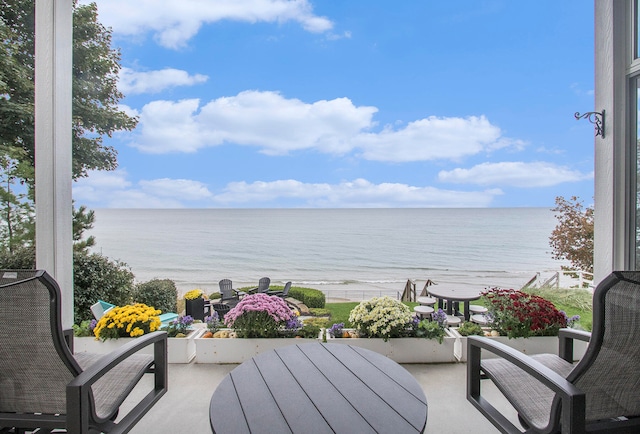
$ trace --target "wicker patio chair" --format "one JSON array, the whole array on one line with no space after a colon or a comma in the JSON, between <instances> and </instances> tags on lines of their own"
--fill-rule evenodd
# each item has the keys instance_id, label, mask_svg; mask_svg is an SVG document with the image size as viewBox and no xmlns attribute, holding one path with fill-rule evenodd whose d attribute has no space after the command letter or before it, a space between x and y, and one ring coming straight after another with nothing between
<instances>
[{"instance_id":1,"label":"wicker patio chair","mask_svg":"<svg viewBox=\"0 0 640 434\"><path fill-rule=\"evenodd\" d=\"M72 354L72 334L69 343L65 341L61 318L61 294L57 283L43 270L0 270L0 430L14 427L16 432L38 428L46 432L55 429L65 429L70 433L105 432L128 432L167 390L167 332L156 332L142 336L123 346L118 350L106 355L97 355L85 353ZM116 423L119 407L146 372L154 374L154 383L150 392ZM153 355L136 354L141 348L153 345Z\"/></svg>"},{"instance_id":2,"label":"wicker patio chair","mask_svg":"<svg viewBox=\"0 0 640 434\"><path fill-rule=\"evenodd\" d=\"M600 432L631 433L640 432L640 272L613 272L595 290L593 300L593 328L589 340L589 333L563 328L559 336L559 356L548 354L529 356L486 338L468 337L468 356L467 399L504 433L523 432L481 395L481 378L485 376L491 379L516 410L520 421L526 432L545 433L557 432L568 433ZM573 338L589 342L585 355L578 363L573 364ZM500 357L492 359L481 359L481 351L488 351Z\"/></svg>"}]
</instances>

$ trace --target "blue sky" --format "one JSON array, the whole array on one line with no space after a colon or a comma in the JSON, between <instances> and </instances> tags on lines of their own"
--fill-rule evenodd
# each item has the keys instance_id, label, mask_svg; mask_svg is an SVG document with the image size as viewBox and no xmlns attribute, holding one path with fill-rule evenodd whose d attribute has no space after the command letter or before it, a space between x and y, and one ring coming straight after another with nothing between
<instances>
[{"instance_id":1,"label":"blue sky","mask_svg":"<svg viewBox=\"0 0 640 434\"><path fill-rule=\"evenodd\" d=\"M574 119L574 112L593 111L593 3L582 0L452 0L448 1L418 0L395 2L380 0L97 0L100 21L113 29L113 46L121 48L122 64L119 87L125 95L121 107L141 119L135 131L118 133L104 141L118 150L118 170L111 172L96 172L74 184L74 200L91 208L207 208L478 207L553 207L555 196L580 196L588 205L593 201L594 129L588 121Z\"/></svg>"}]
</instances>

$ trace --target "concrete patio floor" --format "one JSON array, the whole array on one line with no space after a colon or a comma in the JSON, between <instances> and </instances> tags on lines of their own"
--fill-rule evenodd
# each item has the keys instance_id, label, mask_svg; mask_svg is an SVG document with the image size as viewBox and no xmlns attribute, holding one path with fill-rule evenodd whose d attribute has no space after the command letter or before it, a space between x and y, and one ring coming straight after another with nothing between
<instances>
[{"instance_id":1,"label":"concrete patio floor","mask_svg":"<svg viewBox=\"0 0 640 434\"><path fill-rule=\"evenodd\" d=\"M160 433L211 433L209 422L209 403L213 392L224 376L237 366L233 364L224 365L190 363L192 364L169 364L169 390L136 426L131 432L135 434ZM422 386L428 402L428 416L425 433L453 434L484 433L490 434L499 432L466 400L466 363L455 364L403 364L402 366L410 372ZM498 408L508 414L511 420L518 421L515 412L488 380L483 382L483 394ZM138 389L146 388L151 382L139 384Z\"/></svg>"}]
</instances>

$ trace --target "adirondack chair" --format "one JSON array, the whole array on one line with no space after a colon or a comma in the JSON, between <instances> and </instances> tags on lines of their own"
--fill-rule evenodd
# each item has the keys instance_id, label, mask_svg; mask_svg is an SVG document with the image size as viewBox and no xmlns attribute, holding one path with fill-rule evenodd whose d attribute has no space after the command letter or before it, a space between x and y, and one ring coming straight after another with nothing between
<instances>
[{"instance_id":1,"label":"adirondack chair","mask_svg":"<svg viewBox=\"0 0 640 434\"><path fill-rule=\"evenodd\" d=\"M287 297L292 284L291 280L285 284L284 288L280 291L276 290L270 291L272 290L267 291L268 296L269 295L274 295L282 298L286 298Z\"/></svg>"}]
</instances>

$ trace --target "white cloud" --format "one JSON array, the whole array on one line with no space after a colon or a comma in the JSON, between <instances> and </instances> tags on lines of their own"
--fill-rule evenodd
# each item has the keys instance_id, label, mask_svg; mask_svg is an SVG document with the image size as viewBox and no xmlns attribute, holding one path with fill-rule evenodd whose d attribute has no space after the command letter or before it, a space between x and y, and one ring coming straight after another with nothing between
<instances>
[{"instance_id":1,"label":"white cloud","mask_svg":"<svg viewBox=\"0 0 640 434\"><path fill-rule=\"evenodd\" d=\"M151 180L142 180L136 185L128 180L129 174L124 170L120 169L112 172L106 172L92 171L87 178L79 179L73 186L73 198L77 203L100 207L115 208L181 208L189 206L196 202L209 201L212 196L206 185L198 181L182 179L170 179L166 178Z\"/></svg>"},{"instance_id":2,"label":"white cloud","mask_svg":"<svg viewBox=\"0 0 640 434\"><path fill-rule=\"evenodd\" d=\"M437 159L455 159L485 151L489 151L512 145L514 142L501 137L501 130L489 122L485 116L464 118L450 117L432 117L409 123L406 127L397 130L389 126L379 133L364 133L355 138L354 142L362 151L362 156L367 160L402 162L413 161L421 161Z\"/></svg>"},{"instance_id":3,"label":"white cloud","mask_svg":"<svg viewBox=\"0 0 640 434\"><path fill-rule=\"evenodd\" d=\"M175 49L185 45L189 39L196 35L202 25L224 20L238 21L252 23L259 22L282 23L290 21L297 22L308 32L320 33L332 30L333 24L328 18L315 15L312 6L308 0L178 0L169 1L149 0L97 0L99 19L104 25L112 27L115 33L131 36L143 35L149 32L153 33L155 40L162 46ZM89 0L82 0L81 3L89 3Z\"/></svg>"},{"instance_id":4,"label":"white cloud","mask_svg":"<svg viewBox=\"0 0 640 434\"><path fill-rule=\"evenodd\" d=\"M420 187L396 183L386 183L374 184L363 178L336 184L322 183L305 183L292 179L267 182L232 182L219 192L211 192L204 183L193 180L164 178L151 180L142 180L137 183L130 182L128 173L124 169L111 172L91 172L89 176L74 183L73 196L77 203L92 207L123 208L244 207L274 207L285 203L292 207L352 208L381 207L406 208L413 207L488 207L495 197L503 193L499 188L472 192L440 189L430 186Z\"/></svg>"},{"instance_id":5,"label":"white cloud","mask_svg":"<svg viewBox=\"0 0 640 434\"><path fill-rule=\"evenodd\" d=\"M140 94L145 93L157 93L169 88L180 86L190 86L206 82L209 78L205 75L199 74L190 75L187 71L171 68L166 68L161 70L149 71L135 71L129 68L123 67L120 72L118 88L126 95Z\"/></svg>"},{"instance_id":6,"label":"white cloud","mask_svg":"<svg viewBox=\"0 0 640 434\"><path fill-rule=\"evenodd\" d=\"M443 182L462 184L472 184L485 186L494 185L506 185L525 188L548 187L567 182L574 182L592 179L594 175L593 172L585 173L551 163L545 162L501 162L497 163L483 163L468 169L459 168L449 171L440 171L437 178Z\"/></svg>"},{"instance_id":7,"label":"white cloud","mask_svg":"<svg viewBox=\"0 0 640 434\"><path fill-rule=\"evenodd\" d=\"M287 99L275 92L244 91L233 97L224 97L214 100L199 108L199 100L195 99L179 101L154 101L142 107L138 131L139 135L133 145L143 151L155 153L176 152L192 152L203 147L230 143L260 147L265 154L282 155L294 150L314 148L322 152L343 154L352 149L351 139L361 131L373 127L372 116L378 109L371 107L355 107L348 98L339 98L329 101L323 100L308 104L296 99Z\"/></svg>"},{"instance_id":8,"label":"white cloud","mask_svg":"<svg viewBox=\"0 0 640 434\"><path fill-rule=\"evenodd\" d=\"M395 183L374 184L364 179L357 179L336 184L325 183L309 184L294 180L282 180L270 182L257 182L251 183L241 182L229 183L223 193L215 195L214 202L221 206L234 206L263 204L267 206L278 201L295 199L300 207L352 208L387 207L488 207L496 195L503 194L499 189L469 192L437 189L433 187L419 187Z\"/></svg>"},{"instance_id":9,"label":"white cloud","mask_svg":"<svg viewBox=\"0 0 640 434\"><path fill-rule=\"evenodd\" d=\"M192 201L210 198L212 194L205 185L197 181L182 179L177 179L163 178L152 180L144 180L139 183L143 191L156 196L170 198L179 198L186 201Z\"/></svg>"},{"instance_id":10,"label":"white cloud","mask_svg":"<svg viewBox=\"0 0 640 434\"><path fill-rule=\"evenodd\" d=\"M297 150L310 149L320 152L341 155L354 152L364 159L380 161L399 162L445 159L457 160L463 157L510 146L522 148L523 142L503 137L500 128L491 124L485 116L462 118L431 117L415 121L396 129L389 125L379 132L372 131L376 124L373 118L378 108L369 106L356 106L347 97L308 103L295 99L288 99L276 92L260 91L244 91L235 96L218 98L201 106L198 99L176 101L152 101L140 109L140 121L131 145L147 153L192 152L208 146L215 146L225 143L258 147L264 153L270 155L283 155Z\"/></svg>"}]
</instances>

